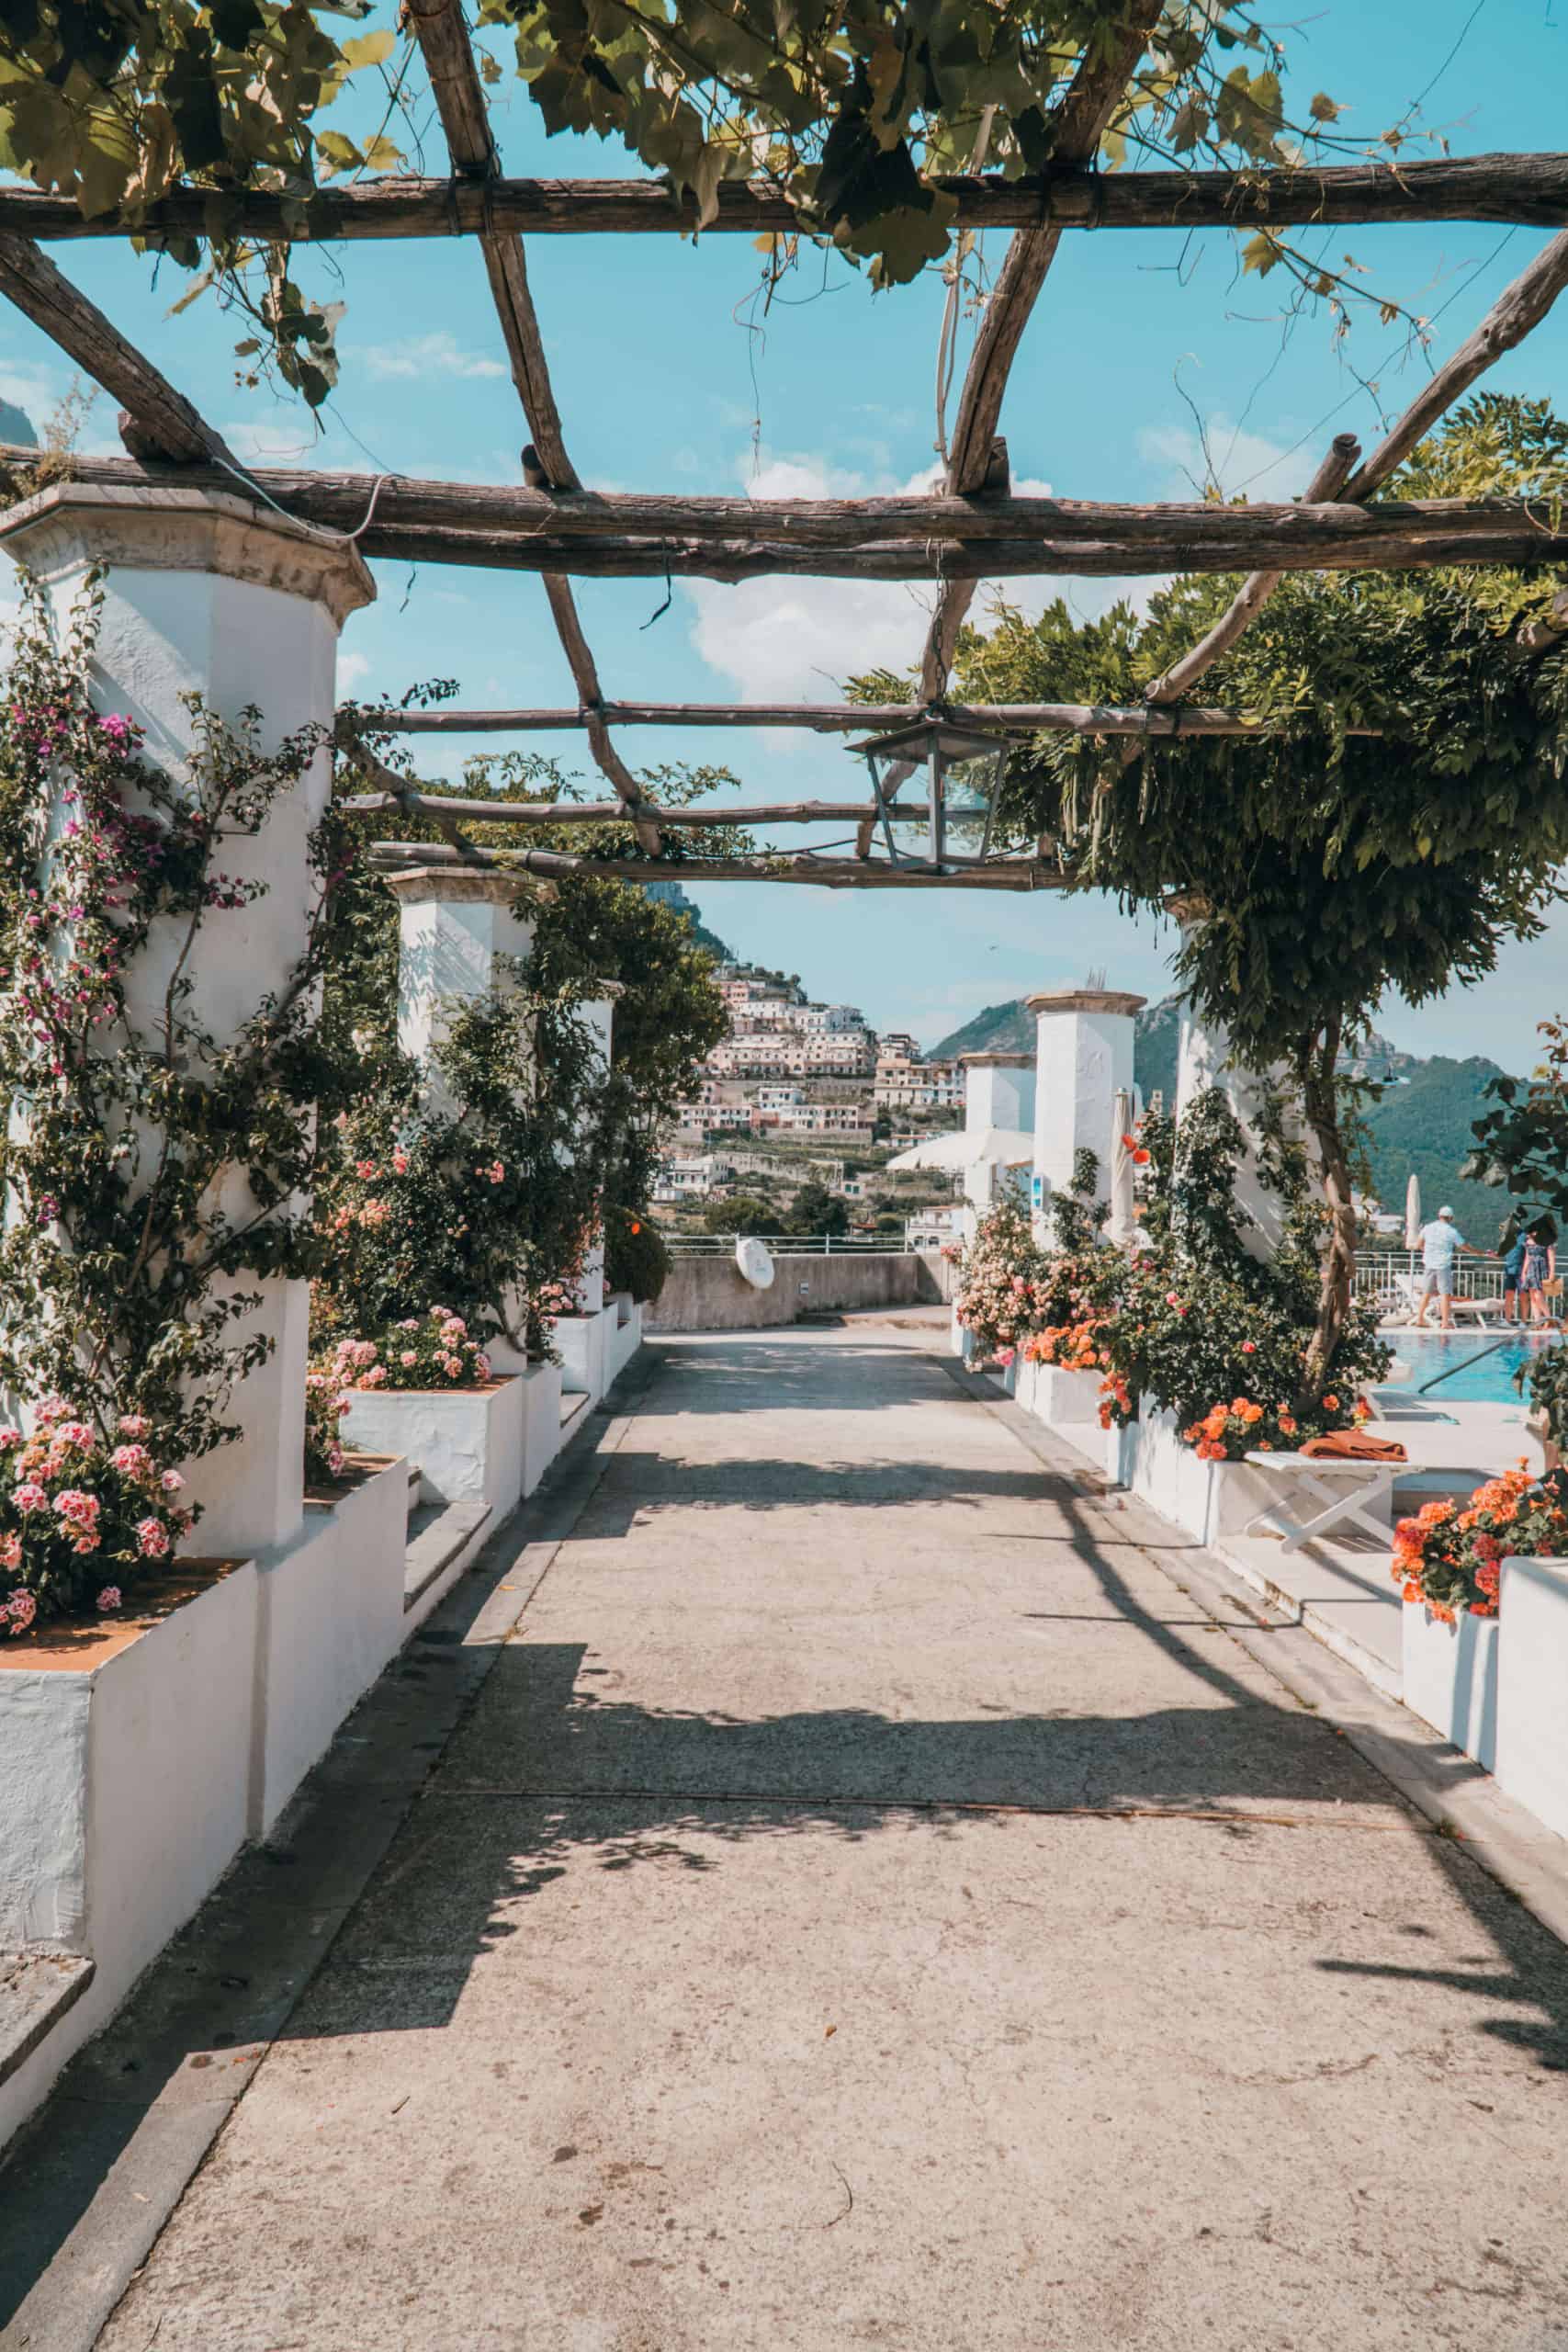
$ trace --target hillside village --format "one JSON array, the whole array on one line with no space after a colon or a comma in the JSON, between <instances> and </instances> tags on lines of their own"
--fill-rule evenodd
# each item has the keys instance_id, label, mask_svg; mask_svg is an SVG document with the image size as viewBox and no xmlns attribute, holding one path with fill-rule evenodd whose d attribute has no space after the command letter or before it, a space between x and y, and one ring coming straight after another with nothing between
<instances>
[{"instance_id":1,"label":"hillside village","mask_svg":"<svg viewBox=\"0 0 1568 2352\"><path fill-rule=\"evenodd\" d=\"M923 1241L942 1237L953 1188L944 1172L898 1168L900 1155L963 1120L964 1055L1034 1051L1035 1023L1023 998L991 1005L926 1049L907 1031L874 1031L858 1007L808 997L800 978L744 962L721 939L703 930L730 1016L729 1034L710 1054L680 1125L671 1132L655 1212L670 1227L907 1234ZM1461 1227L1484 1247L1501 1214L1496 1194L1460 1175L1489 1082L1505 1072L1489 1058L1420 1057L1374 1034L1347 1071L1369 1089L1363 1107L1369 1194L1397 1215L1413 1169L1427 1198L1450 1201ZM1144 1102L1174 1101L1181 999L1174 993L1147 1005L1135 1018L1135 1081ZM675 887L664 888L700 929L695 909Z\"/></svg>"}]
</instances>

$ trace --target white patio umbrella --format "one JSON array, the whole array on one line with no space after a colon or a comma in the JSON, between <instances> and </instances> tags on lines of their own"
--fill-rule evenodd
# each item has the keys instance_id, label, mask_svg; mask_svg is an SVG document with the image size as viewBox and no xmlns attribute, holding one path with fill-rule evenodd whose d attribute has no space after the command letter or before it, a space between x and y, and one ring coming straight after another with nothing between
<instances>
[{"instance_id":1,"label":"white patio umbrella","mask_svg":"<svg viewBox=\"0 0 1568 2352\"><path fill-rule=\"evenodd\" d=\"M1419 1179L1413 1170L1408 1178L1406 1193L1404 1243L1405 1249L1413 1250L1419 1246L1422 1227Z\"/></svg>"},{"instance_id":2,"label":"white patio umbrella","mask_svg":"<svg viewBox=\"0 0 1568 2352\"><path fill-rule=\"evenodd\" d=\"M1134 1115L1132 1098L1126 1090L1119 1090L1114 1096L1113 1132L1111 1146L1111 1174L1108 1228L1110 1239L1122 1244L1131 1239L1135 1227L1134 1161L1127 1138L1131 1132Z\"/></svg>"}]
</instances>

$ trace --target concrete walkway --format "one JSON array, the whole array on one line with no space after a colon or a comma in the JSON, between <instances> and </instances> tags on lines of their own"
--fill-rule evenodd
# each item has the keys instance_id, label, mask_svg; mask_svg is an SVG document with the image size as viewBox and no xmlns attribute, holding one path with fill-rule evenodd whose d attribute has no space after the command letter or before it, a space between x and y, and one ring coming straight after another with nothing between
<instances>
[{"instance_id":1,"label":"concrete walkway","mask_svg":"<svg viewBox=\"0 0 1568 2352\"><path fill-rule=\"evenodd\" d=\"M1568 2346L1568 2245L1561 2223L1568 2101L1568 1957L1546 1931L1192 1601L1148 1545L1149 1521L1098 1498L1066 1450L1045 1460L908 1333L858 1329L670 1340L636 1417L365 1894L99 2340L111 2352L1033 2352Z\"/></svg>"}]
</instances>

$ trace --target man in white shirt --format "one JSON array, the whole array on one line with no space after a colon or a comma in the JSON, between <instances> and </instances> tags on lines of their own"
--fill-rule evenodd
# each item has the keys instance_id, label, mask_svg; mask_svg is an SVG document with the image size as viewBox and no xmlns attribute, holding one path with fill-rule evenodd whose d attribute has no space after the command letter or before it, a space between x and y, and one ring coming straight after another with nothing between
<instances>
[{"instance_id":1,"label":"man in white shirt","mask_svg":"<svg viewBox=\"0 0 1568 2352\"><path fill-rule=\"evenodd\" d=\"M1440 1208L1437 1218L1422 1228L1420 1237L1423 1251L1423 1284L1415 1329L1426 1328L1427 1301L1435 1295L1439 1300L1441 1329L1451 1329L1455 1267L1459 1251L1467 1246L1454 1223L1452 1208L1446 1205Z\"/></svg>"}]
</instances>

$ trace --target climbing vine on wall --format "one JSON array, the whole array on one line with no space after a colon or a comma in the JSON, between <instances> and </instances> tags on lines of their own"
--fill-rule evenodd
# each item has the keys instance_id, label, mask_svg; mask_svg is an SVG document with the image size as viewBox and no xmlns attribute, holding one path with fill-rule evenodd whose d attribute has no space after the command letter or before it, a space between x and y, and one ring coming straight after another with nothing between
<instances>
[{"instance_id":1,"label":"climbing vine on wall","mask_svg":"<svg viewBox=\"0 0 1568 2352\"><path fill-rule=\"evenodd\" d=\"M187 697L190 756L178 779L154 763L130 717L94 708L88 683L102 592L92 580L58 636L36 591L28 588L0 695L0 1090L11 1109L0 1152L6 1219L0 1239L0 1381L15 1406L56 1391L102 1439L128 1414L145 1423L164 1461L205 1453L233 1433L222 1417L233 1382L265 1358L270 1343L244 1323L257 1277L308 1271L315 1246L304 1207L320 1159L317 1104L330 1122L351 1074L323 1042L315 1005L328 910L340 874L341 831L329 816L311 838L314 888L302 952L288 982L226 1036L209 1026L197 984L233 931L235 956L245 956L243 916L265 887L230 869L322 751L320 730L302 729L265 750L258 710L226 724L196 695Z\"/></svg>"}]
</instances>

